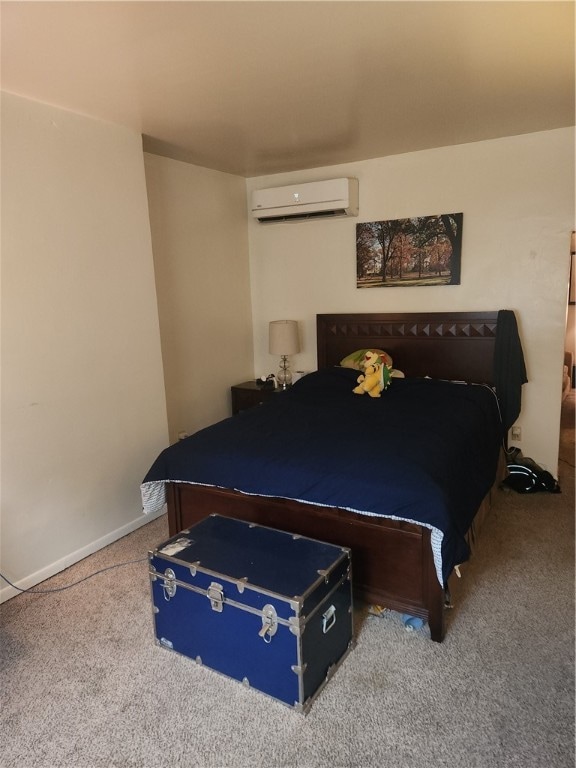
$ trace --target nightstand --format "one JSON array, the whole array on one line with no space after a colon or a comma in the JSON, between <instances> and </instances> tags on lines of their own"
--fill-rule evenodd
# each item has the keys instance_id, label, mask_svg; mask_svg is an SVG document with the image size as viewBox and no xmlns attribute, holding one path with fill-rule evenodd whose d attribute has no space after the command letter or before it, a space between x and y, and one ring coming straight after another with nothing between
<instances>
[{"instance_id":1,"label":"nightstand","mask_svg":"<svg viewBox=\"0 0 576 768\"><path fill-rule=\"evenodd\" d=\"M232 409L233 416L237 414L241 411L261 404L267 401L283 390L259 386L253 381L247 381L231 387Z\"/></svg>"}]
</instances>

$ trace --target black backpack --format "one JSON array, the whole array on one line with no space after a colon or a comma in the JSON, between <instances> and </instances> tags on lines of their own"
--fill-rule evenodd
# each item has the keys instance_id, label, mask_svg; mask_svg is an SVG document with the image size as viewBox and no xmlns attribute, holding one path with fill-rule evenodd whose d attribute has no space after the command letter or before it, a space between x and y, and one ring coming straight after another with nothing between
<instances>
[{"instance_id":1,"label":"black backpack","mask_svg":"<svg viewBox=\"0 0 576 768\"><path fill-rule=\"evenodd\" d=\"M532 459L527 457L520 456L515 458L512 462L507 464L508 475L502 484L505 488L509 488L514 490L519 493L531 493L545 491L553 493L560 493L561 489L556 479L547 471L542 468Z\"/></svg>"}]
</instances>

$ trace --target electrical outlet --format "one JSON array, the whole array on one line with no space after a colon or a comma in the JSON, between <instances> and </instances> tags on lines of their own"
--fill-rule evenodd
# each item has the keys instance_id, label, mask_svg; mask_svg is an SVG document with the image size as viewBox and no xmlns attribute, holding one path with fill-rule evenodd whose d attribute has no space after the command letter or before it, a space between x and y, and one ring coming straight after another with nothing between
<instances>
[{"instance_id":1,"label":"electrical outlet","mask_svg":"<svg viewBox=\"0 0 576 768\"><path fill-rule=\"evenodd\" d=\"M521 441L522 437L522 431L520 426L518 425L514 425L511 429L511 437L512 439L517 441Z\"/></svg>"}]
</instances>

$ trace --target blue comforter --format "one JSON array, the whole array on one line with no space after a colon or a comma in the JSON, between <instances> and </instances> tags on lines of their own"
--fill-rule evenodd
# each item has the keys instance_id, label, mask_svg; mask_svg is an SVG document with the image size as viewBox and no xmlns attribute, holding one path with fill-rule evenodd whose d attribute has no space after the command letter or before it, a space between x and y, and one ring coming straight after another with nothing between
<instances>
[{"instance_id":1,"label":"blue comforter","mask_svg":"<svg viewBox=\"0 0 576 768\"><path fill-rule=\"evenodd\" d=\"M168 481L200 484L233 489L249 494L289 498L309 503L415 522L431 528L437 575L444 584L455 565L467 559L470 553L464 537L481 502L495 480L501 439L501 424L496 398L490 387L427 379L395 379L379 399L351 393L359 372L337 367L310 373L285 392L279 393L269 402L218 423L164 450L147 473L141 488L145 513L159 510L164 502L164 483Z\"/></svg>"}]
</instances>

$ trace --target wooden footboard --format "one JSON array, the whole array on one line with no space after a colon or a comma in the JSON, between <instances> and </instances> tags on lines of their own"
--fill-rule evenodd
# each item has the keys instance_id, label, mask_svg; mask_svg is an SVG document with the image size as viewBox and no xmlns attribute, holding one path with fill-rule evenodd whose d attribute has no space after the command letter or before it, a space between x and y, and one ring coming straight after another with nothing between
<instances>
[{"instance_id":1,"label":"wooden footboard","mask_svg":"<svg viewBox=\"0 0 576 768\"><path fill-rule=\"evenodd\" d=\"M179 483L167 484L169 527L171 536L187 528L210 514L217 513L352 548L353 582L356 594L365 601L378 604L397 611L420 617L429 623L431 639L440 642L444 636L444 591L437 580L430 542L430 531L422 526L378 517L363 516L340 510L298 503L289 500L245 495L232 491Z\"/></svg>"}]
</instances>

